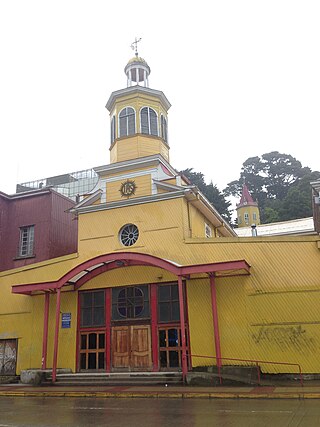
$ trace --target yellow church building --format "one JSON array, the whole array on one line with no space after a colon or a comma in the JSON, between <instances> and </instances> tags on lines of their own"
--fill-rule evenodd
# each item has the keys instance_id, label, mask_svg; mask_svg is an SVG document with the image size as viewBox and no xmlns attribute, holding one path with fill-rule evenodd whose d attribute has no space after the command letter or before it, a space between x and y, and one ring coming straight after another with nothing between
<instances>
[{"instance_id":1,"label":"yellow church building","mask_svg":"<svg viewBox=\"0 0 320 427\"><path fill-rule=\"evenodd\" d=\"M201 366L256 365L265 373L320 373L320 240L319 235L299 236L253 237L240 238L202 194L169 164L168 113L170 104L164 93L149 87L150 69L146 61L137 55L126 64L127 87L111 94L106 106L110 114L110 164L94 168L97 178L94 188L89 193L78 198L76 204L69 209L69 215L78 223L78 243L76 252L0 272L0 340L14 340L15 374L31 369L52 369L52 381L57 381L57 370L64 367L74 372L181 372L184 379L193 369Z\"/></svg>"}]
</instances>

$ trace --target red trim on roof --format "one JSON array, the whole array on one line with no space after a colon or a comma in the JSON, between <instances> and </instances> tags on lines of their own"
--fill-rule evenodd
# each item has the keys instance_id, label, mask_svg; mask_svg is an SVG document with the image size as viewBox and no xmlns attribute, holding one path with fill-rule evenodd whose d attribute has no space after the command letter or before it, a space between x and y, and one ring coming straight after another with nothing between
<instances>
[{"instance_id":1,"label":"red trim on roof","mask_svg":"<svg viewBox=\"0 0 320 427\"><path fill-rule=\"evenodd\" d=\"M148 254L129 252L121 252L117 253L113 253L97 256L78 265L72 269L56 281L16 285L12 285L12 293L32 295L32 292L46 291L50 290L54 291L61 288L66 285L73 285L75 290L79 288L89 280L104 272L123 267L136 266L149 266L161 268L177 276L189 276L192 274L215 274L221 277L224 275L228 276L231 272L234 275L250 274L250 265L244 260L240 260L214 263L198 264L182 266L170 261Z\"/></svg>"}]
</instances>

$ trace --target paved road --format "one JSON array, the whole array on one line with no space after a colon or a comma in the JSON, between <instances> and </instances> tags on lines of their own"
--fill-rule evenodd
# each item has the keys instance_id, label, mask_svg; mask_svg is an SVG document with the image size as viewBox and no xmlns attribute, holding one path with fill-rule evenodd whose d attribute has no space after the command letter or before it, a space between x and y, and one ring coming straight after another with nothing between
<instances>
[{"instance_id":1,"label":"paved road","mask_svg":"<svg viewBox=\"0 0 320 427\"><path fill-rule=\"evenodd\" d=\"M208 426L231 427L313 427L320 426L320 404L318 399L305 400L245 399L234 400L230 399L171 399L159 398L151 399L95 398L76 398L0 397L0 427L41 427L105 426L112 427L142 427L146 426L159 427L173 426L178 427L201 427Z\"/></svg>"}]
</instances>

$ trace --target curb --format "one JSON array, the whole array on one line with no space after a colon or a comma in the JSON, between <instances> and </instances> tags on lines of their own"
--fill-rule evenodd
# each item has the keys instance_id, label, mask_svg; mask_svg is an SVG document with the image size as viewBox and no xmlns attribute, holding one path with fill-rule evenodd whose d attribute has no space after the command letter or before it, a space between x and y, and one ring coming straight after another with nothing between
<instances>
[{"instance_id":1,"label":"curb","mask_svg":"<svg viewBox=\"0 0 320 427\"><path fill-rule=\"evenodd\" d=\"M300 393L293 392L291 393L286 392L264 393L255 394L251 393L233 393L219 392L215 393L211 392L175 392L171 393L153 392L146 393L144 392L139 393L139 392L84 392L68 391L64 392L56 391L0 391L0 396L13 397L63 397L92 398L163 398L174 399L178 398L183 399L295 399L299 400L308 399L320 399L320 392Z\"/></svg>"}]
</instances>

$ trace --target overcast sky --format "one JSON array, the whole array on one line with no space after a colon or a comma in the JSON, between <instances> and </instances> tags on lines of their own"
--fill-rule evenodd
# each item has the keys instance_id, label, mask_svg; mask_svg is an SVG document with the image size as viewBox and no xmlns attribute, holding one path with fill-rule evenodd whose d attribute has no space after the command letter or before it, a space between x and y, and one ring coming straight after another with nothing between
<instances>
[{"instance_id":1,"label":"overcast sky","mask_svg":"<svg viewBox=\"0 0 320 427\"><path fill-rule=\"evenodd\" d=\"M125 65L134 53L129 47L136 37L142 37L137 50L151 68L150 87L164 92L172 105L169 114L170 163L179 170L189 167L201 172L221 190L232 180L238 179L243 162L248 158L273 151L290 154L314 170L320 170L320 24L320 1L247 0L150 1L52 0L0 0L0 138L1 148L0 191L13 194L17 183L109 164L109 117L105 106L111 92L126 87Z\"/></svg>"}]
</instances>

